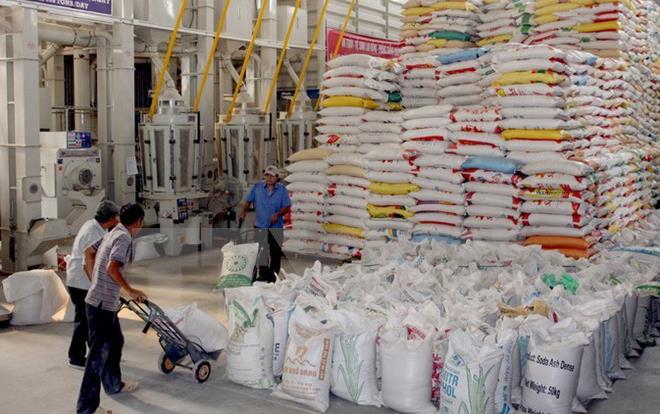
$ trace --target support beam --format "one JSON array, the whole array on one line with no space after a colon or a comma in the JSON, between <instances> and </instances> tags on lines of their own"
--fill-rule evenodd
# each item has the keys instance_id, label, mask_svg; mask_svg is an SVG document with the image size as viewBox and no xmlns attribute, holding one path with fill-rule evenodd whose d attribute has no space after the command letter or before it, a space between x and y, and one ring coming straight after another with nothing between
<instances>
[{"instance_id":1,"label":"support beam","mask_svg":"<svg viewBox=\"0 0 660 414\"><path fill-rule=\"evenodd\" d=\"M136 156L135 149L135 115L134 96L135 92L134 69L134 28L131 23L133 16L133 0L120 0L114 2L114 8L115 16L122 18L123 23L114 23L113 28L113 43L111 51L112 67L110 74L110 128L108 147L102 149L112 155L111 159L112 164L108 170L109 175L107 185L108 197L121 205L131 202L135 202L136 192L136 177L127 174L127 160Z\"/></svg>"},{"instance_id":2,"label":"support beam","mask_svg":"<svg viewBox=\"0 0 660 414\"><path fill-rule=\"evenodd\" d=\"M19 7L3 8L0 13L7 13L13 32L0 35L0 79L3 83L0 87L0 163L7 173L0 174L0 197L2 253L1 252L3 271L26 270L28 265L28 253L27 245L30 226L34 220L41 218L41 182L39 136L39 58L37 26L37 10Z\"/></svg>"},{"instance_id":3,"label":"support beam","mask_svg":"<svg viewBox=\"0 0 660 414\"><path fill-rule=\"evenodd\" d=\"M203 149L203 158L201 162L201 171L205 178L203 182L205 187L210 187L213 183L207 179L207 172L212 172L217 165L214 161L216 154L214 143L215 110L214 103L214 91L212 87L216 73L214 65L210 64L206 73L205 66L209 58L213 61L214 51L213 54L214 38L198 38L195 69L196 79L196 90L192 91L194 96L193 110L199 111L200 116L201 134ZM215 21L214 4L218 7L218 2L213 0L198 0L198 13L197 17L198 29L208 31L213 30ZM205 86L208 81L208 87Z\"/></svg>"}]
</instances>

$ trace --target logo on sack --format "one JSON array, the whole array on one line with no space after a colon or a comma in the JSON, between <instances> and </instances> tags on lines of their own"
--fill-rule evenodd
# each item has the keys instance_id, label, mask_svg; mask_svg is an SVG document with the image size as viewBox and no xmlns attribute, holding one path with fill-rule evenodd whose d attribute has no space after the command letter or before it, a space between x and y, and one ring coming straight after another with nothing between
<instances>
[{"instance_id":1,"label":"logo on sack","mask_svg":"<svg viewBox=\"0 0 660 414\"><path fill-rule=\"evenodd\" d=\"M237 272L241 271L245 269L247 265L247 258L244 256L236 255L231 258L228 262L227 266L227 270L231 272Z\"/></svg>"}]
</instances>

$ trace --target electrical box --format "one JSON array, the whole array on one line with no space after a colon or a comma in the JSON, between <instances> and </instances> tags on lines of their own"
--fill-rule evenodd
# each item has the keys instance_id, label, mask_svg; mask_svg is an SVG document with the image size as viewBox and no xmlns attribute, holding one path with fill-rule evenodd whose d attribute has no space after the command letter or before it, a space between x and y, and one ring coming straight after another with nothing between
<instances>
[{"instance_id":1,"label":"electrical box","mask_svg":"<svg viewBox=\"0 0 660 414\"><path fill-rule=\"evenodd\" d=\"M234 0L229 7L227 18L225 22L225 27L223 33L225 36L232 37L245 38L250 39L257 14L257 8L255 0L244 0L238 1ZM216 2L215 11L215 18L216 26L220 19L225 1Z\"/></svg>"},{"instance_id":2,"label":"electrical box","mask_svg":"<svg viewBox=\"0 0 660 414\"><path fill-rule=\"evenodd\" d=\"M307 10L303 9L299 9L296 18L290 42L296 45L306 45L308 42L308 35L307 37L308 29L307 23L308 21ZM290 22L294 12L295 8L291 6L277 6L277 16L278 38L279 41L284 41L288 28Z\"/></svg>"}]
</instances>

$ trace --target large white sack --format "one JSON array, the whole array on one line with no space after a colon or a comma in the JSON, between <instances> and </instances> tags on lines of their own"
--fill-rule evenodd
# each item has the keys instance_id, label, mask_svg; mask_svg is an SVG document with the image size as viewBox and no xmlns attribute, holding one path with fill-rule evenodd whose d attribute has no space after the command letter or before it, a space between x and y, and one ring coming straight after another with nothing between
<instances>
[{"instance_id":1,"label":"large white sack","mask_svg":"<svg viewBox=\"0 0 660 414\"><path fill-rule=\"evenodd\" d=\"M382 380L381 397L384 404L392 409L405 413L434 413L436 408L431 404L433 359L433 345L432 336L428 336L423 340L409 340L400 337L392 332L386 332L381 340Z\"/></svg>"},{"instance_id":2,"label":"large white sack","mask_svg":"<svg viewBox=\"0 0 660 414\"><path fill-rule=\"evenodd\" d=\"M442 413L451 414L464 414L493 413L495 409L495 392L498 380L500 368L504 354L496 345L483 342L480 338L464 331L460 330L452 332L449 336L449 349L442 373L442 392L440 409Z\"/></svg>"},{"instance_id":3,"label":"large white sack","mask_svg":"<svg viewBox=\"0 0 660 414\"><path fill-rule=\"evenodd\" d=\"M603 389L599 384L598 377L599 373L598 371L599 367L598 362L599 356L597 352L596 341L597 336L592 334L590 338L589 343L584 349L580 369L578 385L576 392L576 396L581 403L585 404L594 399L603 399L607 397ZM598 324L593 325L594 330L598 330Z\"/></svg>"},{"instance_id":4,"label":"large white sack","mask_svg":"<svg viewBox=\"0 0 660 414\"><path fill-rule=\"evenodd\" d=\"M335 338L332 362L331 392L339 397L360 405L381 406L376 377L376 341L378 325L361 314L350 310L338 310L335 316L342 327L342 334Z\"/></svg>"},{"instance_id":5,"label":"large white sack","mask_svg":"<svg viewBox=\"0 0 660 414\"><path fill-rule=\"evenodd\" d=\"M227 348L227 374L230 381L253 388L270 388L273 384L273 359L272 355L273 347L273 326L267 317L267 310L265 306L259 288L250 286L225 290L226 304L229 315L229 342Z\"/></svg>"},{"instance_id":6,"label":"large white sack","mask_svg":"<svg viewBox=\"0 0 660 414\"><path fill-rule=\"evenodd\" d=\"M190 340L198 344L207 352L214 352L226 348L228 343L228 333L225 327L219 322L209 315L199 309L195 302L189 305L178 309L165 310L166 315L174 322L182 333Z\"/></svg>"},{"instance_id":7,"label":"large white sack","mask_svg":"<svg viewBox=\"0 0 660 414\"><path fill-rule=\"evenodd\" d=\"M634 357L639 355L636 349L638 345L634 337L634 326L638 305L638 301L639 295L635 292L633 292L625 298L626 332L627 337L626 352L626 356Z\"/></svg>"},{"instance_id":8,"label":"large white sack","mask_svg":"<svg viewBox=\"0 0 660 414\"><path fill-rule=\"evenodd\" d=\"M13 315L11 321L11 325L27 325L51 323L55 314L65 307L68 301L68 295L65 287L58 275L53 270L34 270L14 273L2 282L5 298L8 302L14 304Z\"/></svg>"},{"instance_id":9,"label":"large white sack","mask_svg":"<svg viewBox=\"0 0 660 414\"><path fill-rule=\"evenodd\" d=\"M291 315L295 307L296 292L288 285L280 283L272 284L261 282L257 282L254 286L258 286L262 293L263 300L266 307L268 319L273 323L273 375L277 377L281 376L284 364L285 355L288 338L288 326Z\"/></svg>"},{"instance_id":10,"label":"large white sack","mask_svg":"<svg viewBox=\"0 0 660 414\"><path fill-rule=\"evenodd\" d=\"M608 377L613 380L618 379L625 379L625 374L622 372L620 363L619 354L621 354L621 344L618 331L617 314L614 314L611 318L603 322L602 321L603 328L601 340L602 341L603 359L603 365Z\"/></svg>"},{"instance_id":11,"label":"large white sack","mask_svg":"<svg viewBox=\"0 0 660 414\"><path fill-rule=\"evenodd\" d=\"M272 395L276 397L304 404L320 412L325 412L329 407L329 397L331 374L331 367L334 339L337 333L337 323L328 319L328 315L332 312L327 302L321 304L320 297L317 301L305 294L304 301L299 297L289 325L289 337L282 377L282 381L275 390Z\"/></svg>"},{"instance_id":12,"label":"large white sack","mask_svg":"<svg viewBox=\"0 0 660 414\"><path fill-rule=\"evenodd\" d=\"M259 243L236 245L230 242L221 248L223 256L223 260L221 272L217 285L218 289L239 287L251 285L253 274L257 259L259 248Z\"/></svg>"},{"instance_id":13,"label":"large white sack","mask_svg":"<svg viewBox=\"0 0 660 414\"><path fill-rule=\"evenodd\" d=\"M522 382L522 394L521 411L528 413L551 414L572 414L579 376L579 372L584 348L589 342L586 335L580 330L572 319L568 318L556 324L541 316L528 317L540 323L528 324L523 324L521 328L529 328L529 333Z\"/></svg>"},{"instance_id":14,"label":"large white sack","mask_svg":"<svg viewBox=\"0 0 660 414\"><path fill-rule=\"evenodd\" d=\"M521 390L520 387L520 351L518 337L518 327L522 321L522 316L515 319L506 317L498 322L497 343L498 347L502 350L503 354L502 362L500 367L494 399L495 407L495 413L508 413L513 410L513 403L519 403Z\"/></svg>"}]
</instances>

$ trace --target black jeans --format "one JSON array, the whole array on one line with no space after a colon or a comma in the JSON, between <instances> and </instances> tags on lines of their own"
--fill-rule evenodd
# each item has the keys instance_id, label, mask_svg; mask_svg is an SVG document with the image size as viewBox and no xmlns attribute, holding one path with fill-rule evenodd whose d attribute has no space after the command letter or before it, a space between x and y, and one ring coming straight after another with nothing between
<instances>
[{"instance_id":1,"label":"black jeans","mask_svg":"<svg viewBox=\"0 0 660 414\"><path fill-rule=\"evenodd\" d=\"M283 229L275 228L256 228L256 237L260 247L259 255L258 259L259 273L258 279L262 281L271 282L275 282L275 274L279 274L281 267L281 259L284 255L281 248L283 241Z\"/></svg>"},{"instance_id":2,"label":"black jeans","mask_svg":"<svg viewBox=\"0 0 660 414\"><path fill-rule=\"evenodd\" d=\"M85 299L87 294L87 290L80 289L68 286L68 290L75 310L74 327L73 333L68 353L68 357L70 362L78 364L84 364L87 351L87 347L89 343L88 338L88 326L86 312L86 306Z\"/></svg>"},{"instance_id":3,"label":"black jeans","mask_svg":"<svg viewBox=\"0 0 660 414\"><path fill-rule=\"evenodd\" d=\"M114 394L120 392L122 387L120 364L124 339L118 317L117 312L113 312L102 309L102 304L97 307L86 305L89 331L90 348L77 404L77 414L93 414L100 404L100 387L102 382L106 394Z\"/></svg>"}]
</instances>

